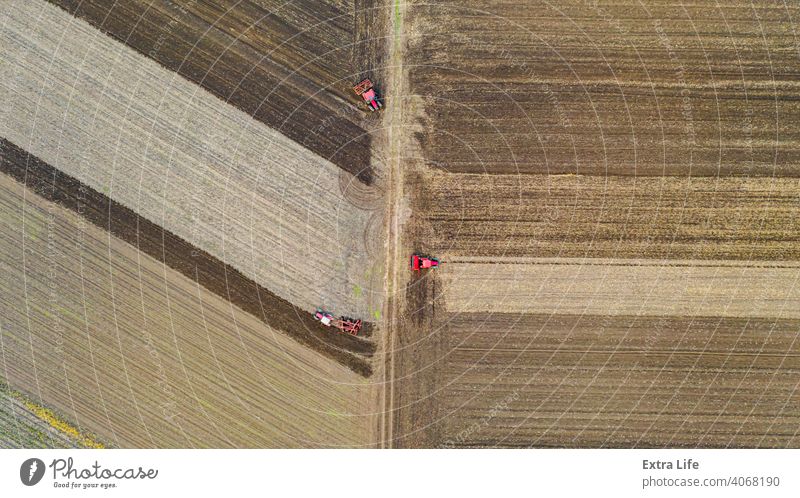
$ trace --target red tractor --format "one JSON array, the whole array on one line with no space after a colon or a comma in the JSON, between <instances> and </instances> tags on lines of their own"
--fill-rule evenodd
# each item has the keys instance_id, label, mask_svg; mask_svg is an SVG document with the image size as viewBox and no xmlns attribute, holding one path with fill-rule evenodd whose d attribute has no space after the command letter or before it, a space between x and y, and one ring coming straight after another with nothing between
<instances>
[{"instance_id":1,"label":"red tractor","mask_svg":"<svg viewBox=\"0 0 800 498\"><path fill-rule=\"evenodd\" d=\"M345 317L336 318L330 313L319 308L315 311L314 318L322 323L325 327L334 327L343 332L356 336L362 328L362 320Z\"/></svg>"},{"instance_id":2,"label":"red tractor","mask_svg":"<svg viewBox=\"0 0 800 498\"><path fill-rule=\"evenodd\" d=\"M354 92L358 95L361 96L371 111L375 111L381 108L382 104L377 96L376 92L370 79L365 79L353 87Z\"/></svg>"},{"instance_id":3,"label":"red tractor","mask_svg":"<svg viewBox=\"0 0 800 498\"><path fill-rule=\"evenodd\" d=\"M410 266L413 271L419 271L423 269L434 269L439 267L440 261L436 258L427 257L417 254L412 254L410 262Z\"/></svg>"}]
</instances>

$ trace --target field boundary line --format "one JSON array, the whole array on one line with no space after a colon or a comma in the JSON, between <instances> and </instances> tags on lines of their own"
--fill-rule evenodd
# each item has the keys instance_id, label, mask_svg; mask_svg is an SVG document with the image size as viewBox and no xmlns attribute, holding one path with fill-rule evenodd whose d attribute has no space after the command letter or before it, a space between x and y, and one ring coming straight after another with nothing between
<instances>
[{"instance_id":1,"label":"field boundary line","mask_svg":"<svg viewBox=\"0 0 800 498\"><path fill-rule=\"evenodd\" d=\"M400 155L400 147L403 117L402 101L405 88L403 74L403 22L407 5L402 0L394 0L391 15L391 23L393 35L390 39L389 76L389 87L394 97L387 110L387 121L389 157L387 258L386 265L386 289L387 293L385 318L383 350L385 357L383 381L383 401L380 432L381 436L380 448L393 448L394 408L395 391L394 386L395 367L394 348L400 313L399 291L397 287L399 267L398 263L401 243L401 210L403 183Z\"/></svg>"}]
</instances>

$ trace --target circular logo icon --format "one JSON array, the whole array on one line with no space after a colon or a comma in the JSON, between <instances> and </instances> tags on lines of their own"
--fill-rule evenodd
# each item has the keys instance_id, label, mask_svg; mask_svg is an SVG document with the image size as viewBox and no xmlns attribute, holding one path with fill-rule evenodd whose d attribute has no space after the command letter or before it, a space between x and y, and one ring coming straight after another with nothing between
<instances>
[{"instance_id":1,"label":"circular logo icon","mask_svg":"<svg viewBox=\"0 0 800 498\"><path fill-rule=\"evenodd\" d=\"M45 470L45 466L43 461L37 458L30 458L22 463L20 470L20 478L23 484L27 486L32 486L38 484L44 475Z\"/></svg>"}]
</instances>

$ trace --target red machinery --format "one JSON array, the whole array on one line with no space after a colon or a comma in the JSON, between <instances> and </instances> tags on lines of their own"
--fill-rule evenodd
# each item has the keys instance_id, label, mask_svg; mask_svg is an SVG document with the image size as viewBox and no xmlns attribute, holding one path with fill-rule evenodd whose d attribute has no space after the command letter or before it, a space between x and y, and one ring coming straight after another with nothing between
<instances>
[{"instance_id":1,"label":"red machinery","mask_svg":"<svg viewBox=\"0 0 800 498\"><path fill-rule=\"evenodd\" d=\"M362 326L362 320L358 319L358 320L344 316L337 318L330 313L318 308L313 317L327 327L334 327L343 332L357 336Z\"/></svg>"},{"instance_id":2,"label":"red machinery","mask_svg":"<svg viewBox=\"0 0 800 498\"><path fill-rule=\"evenodd\" d=\"M410 264L411 269L415 271L419 271L422 269L434 269L439 266L440 262L437 258L433 258L427 257L417 254L412 254Z\"/></svg>"},{"instance_id":3,"label":"red machinery","mask_svg":"<svg viewBox=\"0 0 800 498\"><path fill-rule=\"evenodd\" d=\"M365 79L353 87L355 93L363 98L371 111L375 111L382 107L382 104L378 98L372 83L370 79Z\"/></svg>"}]
</instances>

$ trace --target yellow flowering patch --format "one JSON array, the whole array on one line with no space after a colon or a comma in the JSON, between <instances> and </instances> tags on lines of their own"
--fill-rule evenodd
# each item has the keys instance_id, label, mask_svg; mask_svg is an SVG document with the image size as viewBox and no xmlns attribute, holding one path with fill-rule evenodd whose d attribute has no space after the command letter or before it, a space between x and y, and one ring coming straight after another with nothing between
<instances>
[{"instance_id":1,"label":"yellow flowering patch","mask_svg":"<svg viewBox=\"0 0 800 498\"><path fill-rule=\"evenodd\" d=\"M78 443L81 447L97 449L102 449L106 447L103 444L97 441L92 437L81 433L78 429L73 426L59 417L51 410L41 406L29 400L22 394L16 391L11 390L10 394L21 402L32 413L41 420Z\"/></svg>"}]
</instances>

